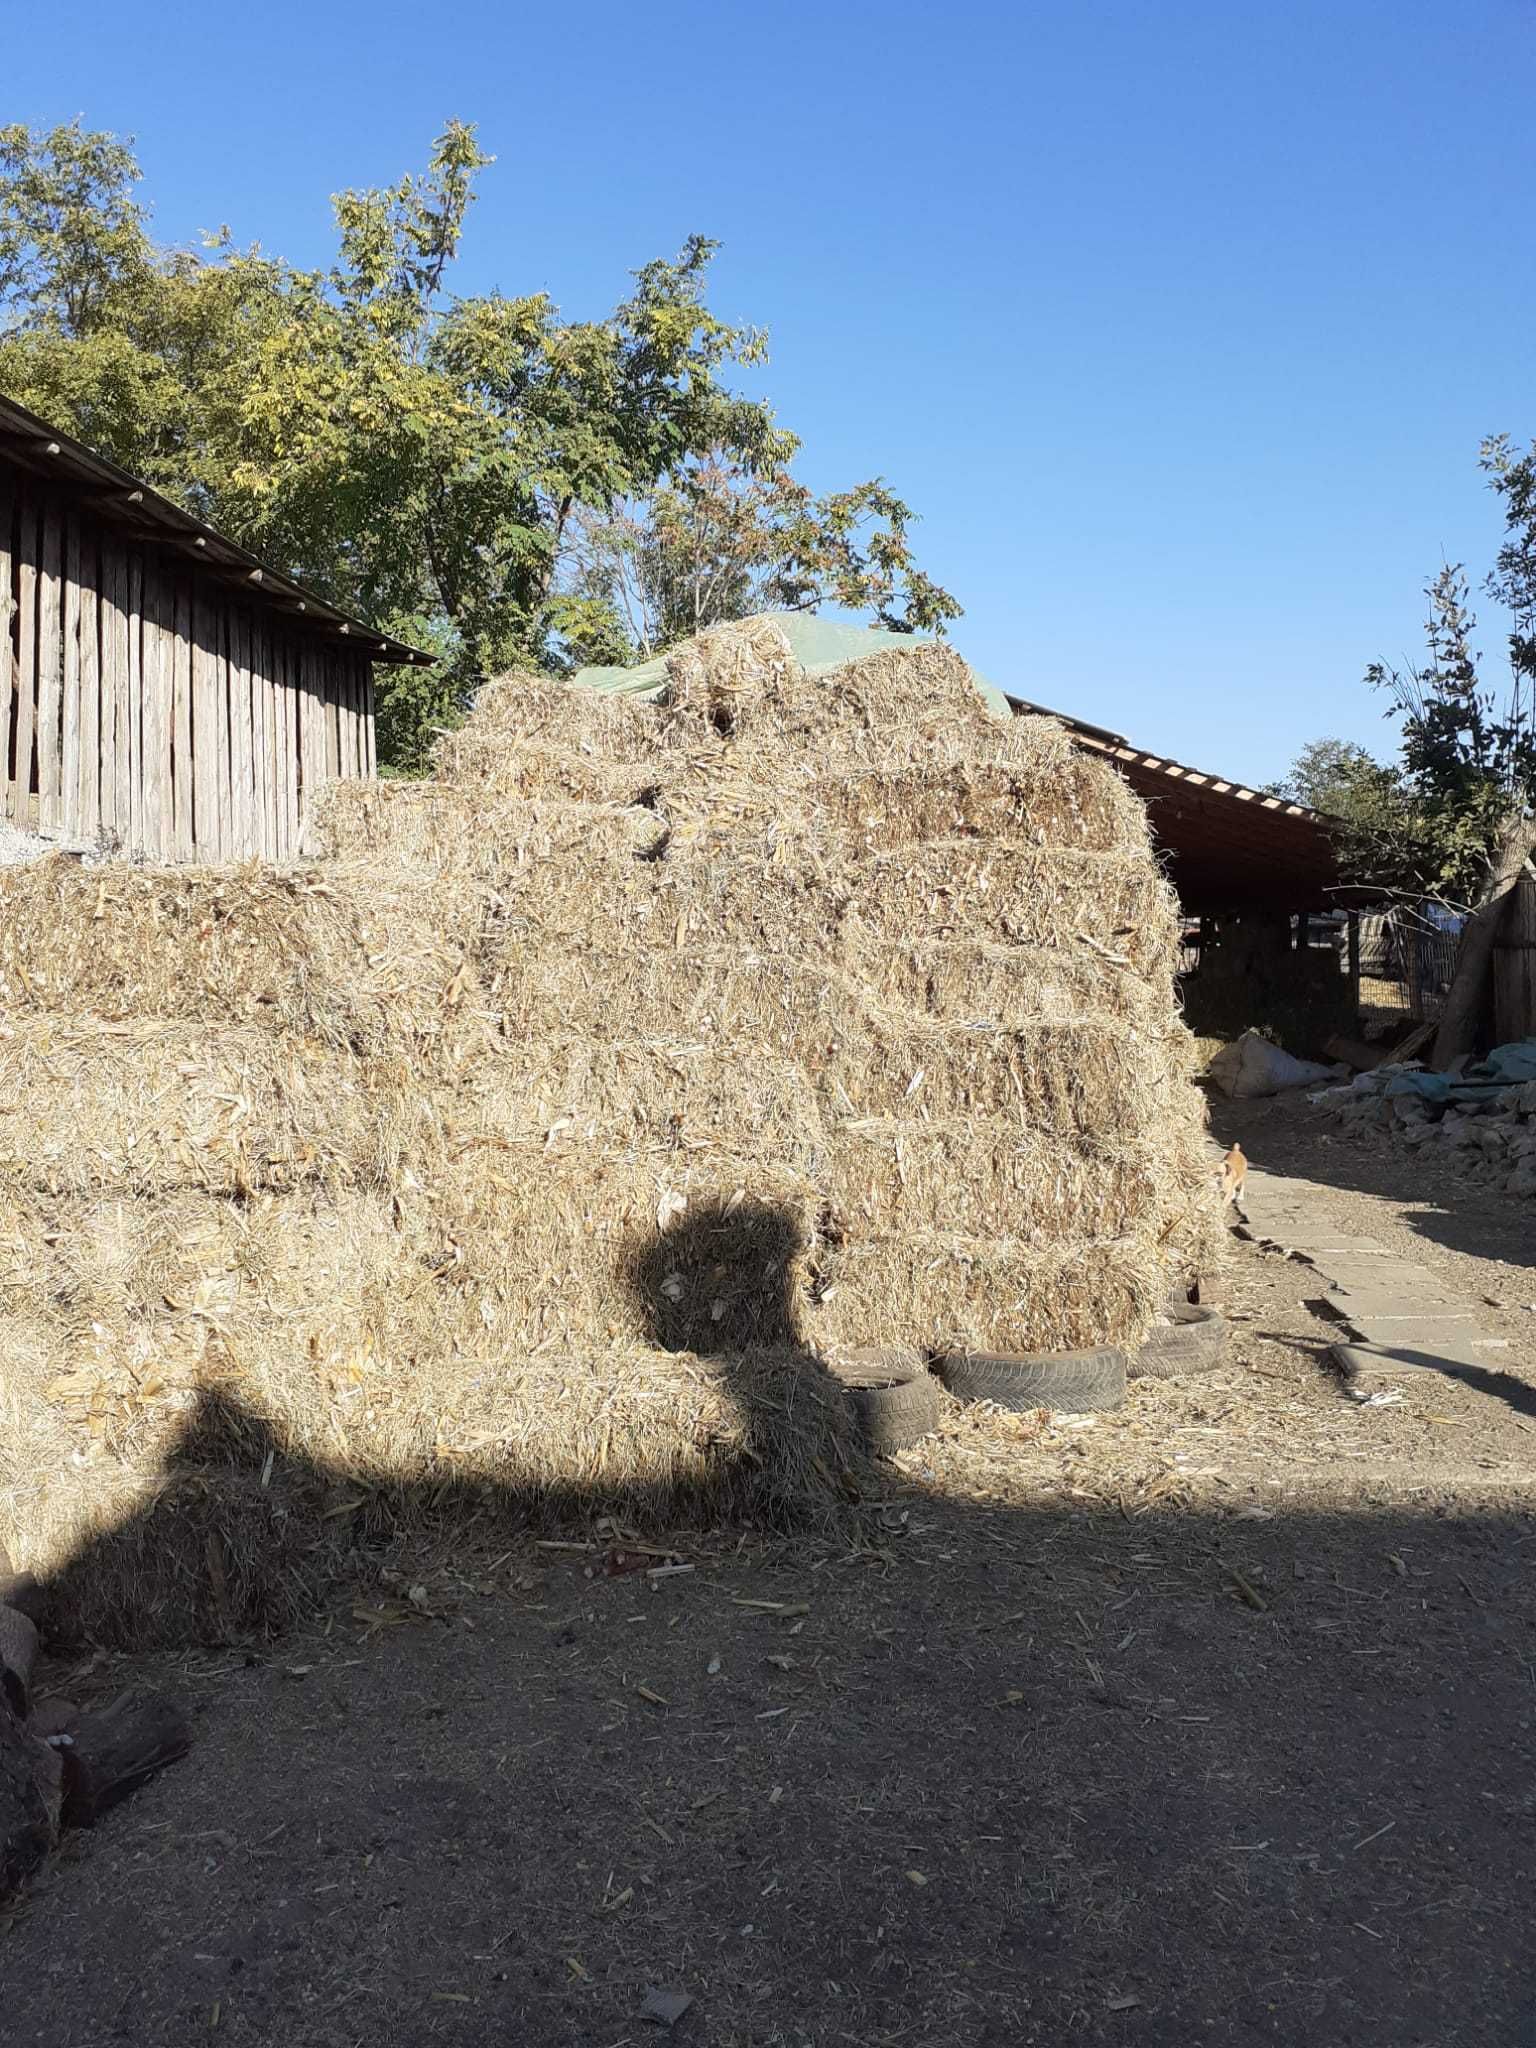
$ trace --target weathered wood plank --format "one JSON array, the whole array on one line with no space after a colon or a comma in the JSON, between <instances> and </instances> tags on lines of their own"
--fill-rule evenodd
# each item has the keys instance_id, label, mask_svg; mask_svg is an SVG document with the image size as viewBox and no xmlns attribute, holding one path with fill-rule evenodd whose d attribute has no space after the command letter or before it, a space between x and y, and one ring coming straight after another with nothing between
<instances>
[{"instance_id":1,"label":"weathered wood plank","mask_svg":"<svg viewBox=\"0 0 1536 2048\"><path fill-rule=\"evenodd\" d=\"M16 687L14 571L15 549L16 493L7 473L0 472L0 813L12 815L14 804L14 774L10 747L13 721L13 694Z\"/></svg>"},{"instance_id":2,"label":"weathered wood plank","mask_svg":"<svg viewBox=\"0 0 1536 2048\"><path fill-rule=\"evenodd\" d=\"M102 734L103 820L118 840L126 844L129 832L129 619L127 589L127 562L124 550L114 537L104 543L102 598L102 688L104 721L110 706L110 732Z\"/></svg>"},{"instance_id":3,"label":"weathered wood plank","mask_svg":"<svg viewBox=\"0 0 1536 2048\"><path fill-rule=\"evenodd\" d=\"M256 789L259 831L259 853L268 862L276 858L278 790L276 768L277 741L274 668L274 637L268 617L261 615L255 621L252 649L253 715L258 734Z\"/></svg>"},{"instance_id":4,"label":"weathered wood plank","mask_svg":"<svg viewBox=\"0 0 1536 2048\"><path fill-rule=\"evenodd\" d=\"M173 590L172 672L172 757L173 809L172 858L183 862L192 860L196 851L194 827L194 798L195 776L193 748L191 588L186 578L176 577Z\"/></svg>"},{"instance_id":5,"label":"weathered wood plank","mask_svg":"<svg viewBox=\"0 0 1536 2048\"><path fill-rule=\"evenodd\" d=\"M37 611L37 498L25 489L21 492L16 536L17 666L17 703L12 816L25 826L34 821L31 799L36 707Z\"/></svg>"},{"instance_id":6,"label":"weathered wood plank","mask_svg":"<svg viewBox=\"0 0 1536 2048\"><path fill-rule=\"evenodd\" d=\"M79 748L76 783L76 810L79 832L86 838L94 837L101 825L101 739L102 729L101 688L101 617L99 600L100 550L98 530L93 521L83 520L80 529L79 562Z\"/></svg>"},{"instance_id":7,"label":"weathered wood plank","mask_svg":"<svg viewBox=\"0 0 1536 2048\"><path fill-rule=\"evenodd\" d=\"M346 655L335 653L326 659L326 780L336 783L342 773L342 677L346 671Z\"/></svg>"},{"instance_id":8,"label":"weathered wood plank","mask_svg":"<svg viewBox=\"0 0 1536 2048\"><path fill-rule=\"evenodd\" d=\"M146 852L144 833L144 794L143 727L145 692L143 664L143 599L144 565L142 551L135 545L126 550L127 627L128 635L128 824L127 845L136 852Z\"/></svg>"},{"instance_id":9,"label":"weathered wood plank","mask_svg":"<svg viewBox=\"0 0 1536 2048\"><path fill-rule=\"evenodd\" d=\"M283 856L290 860L297 859L299 843L300 735L299 726L299 664L296 646L291 636L284 636L280 670L282 732L281 755L283 778Z\"/></svg>"},{"instance_id":10,"label":"weathered wood plank","mask_svg":"<svg viewBox=\"0 0 1536 2048\"><path fill-rule=\"evenodd\" d=\"M172 596L166 567L158 557L146 556L143 591L144 747L143 791L146 851L159 861L171 857L174 834L172 774L172 649L173 645Z\"/></svg>"},{"instance_id":11,"label":"weathered wood plank","mask_svg":"<svg viewBox=\"0 0 1536 2048\"><path fill-rule=\"evenodd\" d=\"M227 613L216 600L209 606L209 627L212 645L213 702L213 729L212 779L217 816L216 843L220 861L233 857L234 835L232 814L230 681Z\"/></svg>"},{"instance_id":12,"label":"weathered wood plank","mask_svg":"<svg viewBox=\"0 0 1536 2048\"><path fill-rule=\"evenodd\" d=\"M192 594L192 744L194 771L194 849L199 862L216 862L222 855L222 821L217 780L222 754L219 711L220 666L216 638L216 619L207 597L194 584Z\"/></svg>"},{"instance_id":13,"label":"weathered wood plank","mask_svg":"<svg viewBox=\"0 0 1536 2048\"><path fill-rule=\"evenodd\" d=\"M364 664L363 699L365 734L365 772L370 778L377 775L377 757L376 708L372 664Z\"/></svg>"},{"instance_id":14,"label":"weathered wood plank","mask_svg":"<svg viewBox=\"0 0 1536 2048\"><path fill-rule=\"evenodd\" d=\"M62 573L63 651L59 814L61 830L70 837L78 837L82 830L80 819L81 647L81 520L72 508L65 517Z\"/></svg>"},{"instance_id":15,"label":"weathered wood plank","mask_svg":"<svg viewBox=\"0 0 1536 2048\"><path fill-rule=\"evenodd\" d=\"M300 692L302 793L298 850L305 855L315 850L314 819L325 778L327 753L326 734L328 710L325 693L325 679L321 650L311 642L301 645L301 685Z\"/></svg>"},{"instance_id":16,"label":"weathered wood plank","mask_svg":"<svg viewBox=\"0 0 1536 2048\"><path fill-rule=\"evenodd\" d=\"M275 738L271 700L271 637L265 613L253 617L251 664L252 670L253 731L256 736L255 790L258 851L263 860L271 860L275 844L273 751Z\"/></svg>"},{"instance_id":17,"label":"weathered wood plank","mask_svg":"<svg viewBox=\"0 0 1536 2048\"><path fill-rule=\"evenodd\" d=\"M227 653L229 721L229 857L243 860L249 853L250 728L247 641L244 613L231 610L227 617Z\"/></svg>"},{"instance_id":18,"label":"weathered wood plank","mask_svg":"<svg viewBox=\"0 0 1536 2048\"><path fill-rule=\"evenodd\" d=\"M43 502L40 516L39 549L36 736L38 771L38 830L55 834L61 826L61 745L63 653L62 623L63 532L61 506L49 496Z\"/></svg>"}]
</instances>

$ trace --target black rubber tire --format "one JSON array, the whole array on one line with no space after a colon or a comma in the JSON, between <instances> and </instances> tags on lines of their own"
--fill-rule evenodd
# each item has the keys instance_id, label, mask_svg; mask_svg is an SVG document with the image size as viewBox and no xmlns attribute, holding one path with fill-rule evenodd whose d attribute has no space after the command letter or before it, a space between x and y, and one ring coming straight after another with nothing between
<instances>
[{"instance_id":1,"label":"black rubber tire","mask_svg":"<svg viewBox=\"0 0 1536 2048\"><path fill-rule=\"evenodd\" d=\"M1226 1319L1216 1309L1192 1304L1169 1303L1142 1346L1132 1356L1129 1367L1130 1377L1166 1379L1189 1376L1211 1371L1224 1361L1227 1337Z\"/></svg>"},{"instance_id":2,"label":"black rubber tire","mask_svg":"<svg viewBox=\"0 0 1536 2048\"><path fill-rule=\"evenodd\" d=\"M940 1411L940 1390L923 1353L904 1347L838 1350L828 1361L828 1369L842 1386L866 1449L878 1456L909 1447L937 1427Z\"/></svg>"},{"instance_id":3,"label":"black rubber tire","mask_svg":"<svg viewBox=\"0 0 1536 2048\"><path fill-rule=\"evenodd\" d=\"M1100 1412L1125 1405L1127 1362L1124 1352L1110 1346L1090 1350L1045 1354L992 1354L958 1352L943 1355L938 1372L949 1391L962 1400L987 1400L1017 1413L1043 1409L1069 1413Z\"/></svg>"}]
</instances>

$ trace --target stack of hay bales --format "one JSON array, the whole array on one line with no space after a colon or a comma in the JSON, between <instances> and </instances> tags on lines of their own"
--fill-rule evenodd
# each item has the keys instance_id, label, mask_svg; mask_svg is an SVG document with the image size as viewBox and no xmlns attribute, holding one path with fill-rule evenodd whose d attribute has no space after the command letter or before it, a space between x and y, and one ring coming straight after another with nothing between
<instances>
[{"instance_id":1,"label":"stack of hay bales","mask_svg":"<svg viewBox=\"0 0 1536 2048\"><path fill-rule=\"evenodd\" d=\"M101 1632L173 1640L281 1620L359 1528L446 1500L782 1520L831 1512L852 1447L837 1389L816 1361L869 1344L1057 1350L1138 1339L1176 1275L1209 1259L1217 1232L1187 1038L1172 1000L1176 920L1134 796L1047 720L997 721L956 656L930 646L875 654L829 676L807 677L770 620L710 632L674 655L665 701L645 704L519 676L490 687L426 784L342 786L324 821L331 856L301 871L86 870L63 859L0 876L0 1396L15 1549L44 1572L116 1529L73 1585L80 1619Z\"/></svg>"}]
</instances>

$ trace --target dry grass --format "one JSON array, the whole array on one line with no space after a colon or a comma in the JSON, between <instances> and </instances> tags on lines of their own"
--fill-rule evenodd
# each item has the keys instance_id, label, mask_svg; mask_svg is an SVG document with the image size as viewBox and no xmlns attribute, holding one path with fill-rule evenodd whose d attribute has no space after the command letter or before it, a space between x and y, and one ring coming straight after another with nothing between
<instances>
[{"instance_id":1,"label":"dry grass","mask_svg":"<svg viewBox=\"0 0 1536 2048\"><path fill-rule=\"evenodd\" d=\"M773 623L759 620L679 649L665 702L648 706L523 677L492 685L425 785L342 787L328 806L329 861L294 872L84 870L64 860L0 876L0 998L5 999L0 1300L8 1340L1 1384L15 1548L47 1567L123 1516L165 1523L170 1564L157 1574L142 1532L109 1545L118 1613L163 1629L268 1625L293 1611L371 1515L542 1515L592 1507L782 1523L837 1515L854 1449L822 1357L848 1344L1065 1348L1138 1338L1176 1275L1209 1264L1219 1241L1188 1038L1172 1004L1176 923L1139 806L1119 778L1044 720L995 721L947 650L881 653L821 679L803 675ZM78 1619L100 1630L105 1602L75 1573ZM337 1531L318 1502L347 1483L361 1490Z\"/></svg>"}]
</instances>

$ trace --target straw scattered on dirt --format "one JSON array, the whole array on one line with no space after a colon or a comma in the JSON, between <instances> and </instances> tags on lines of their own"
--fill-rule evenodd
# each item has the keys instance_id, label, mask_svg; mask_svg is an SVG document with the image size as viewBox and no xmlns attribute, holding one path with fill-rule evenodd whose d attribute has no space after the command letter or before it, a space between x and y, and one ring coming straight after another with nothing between
<instances>
[{"instance_id":1,"label":"straw scattered on dirt","mask_svg":"<svg viewBox=\"0 0 1536 2048\"><path fill-rule=\"evenodd\" d=\"M828 1522L846 1505L858 1454L821 1361L834 1346L1058 1348L1137 1340L1171 1286L1215 1259L1215 1220L1189 1041L1171 981L1178 926L1139 803L1048 720L999 721L958 659L934 648L879 654L813 680L769 620L718 630L679 650L657 705L510 676L486 691L473 719L443 744L434 782L343 786L324 820L333 857L310 868L86 871L67 859L0 875L0 1393L16 1550L51 1570L128 1515L181 1525L166 1490L199 1499L151 1585L143 1543L82 1598L82 1627L197 1629L227 1608L242 1626L281 1618L330 1567L329 1509L282 1493L284 1468L366 1494L369 1514L392 1494L483 1514L488 1491L525 1517L615 1506L641 1518Z\"/></svg>"}]
</instances>

